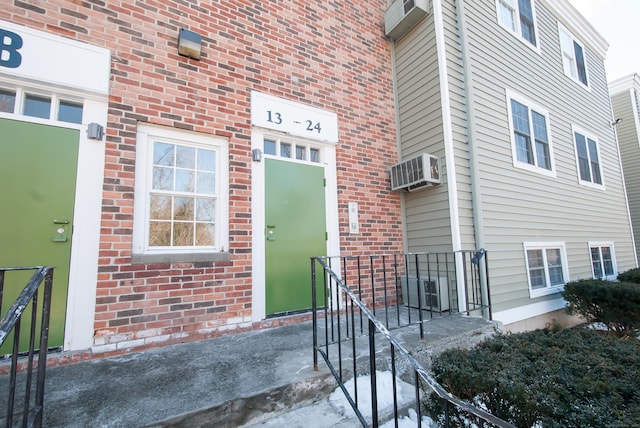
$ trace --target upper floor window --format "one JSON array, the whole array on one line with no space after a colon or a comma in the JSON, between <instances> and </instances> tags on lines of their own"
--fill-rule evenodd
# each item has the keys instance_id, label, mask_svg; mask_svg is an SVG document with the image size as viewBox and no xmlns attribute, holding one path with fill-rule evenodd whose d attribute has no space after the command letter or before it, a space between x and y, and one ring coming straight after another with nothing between
<instances>
[{"instance_id":1,"label":"upper floor window","mask_svg":"<svg viewBox=\"0 0 640 428\"><path fill-rule=\"evenodd\" d=\"M581 130L574 128L574 133L575 147L579 180L581 184L594 185L599 187L603 185L603 181L601 169L597 139Z\"/></svg>"},{"instance_id":2,"label":"upper floor window","mask_svg":"<svg viewBox=\"0 0 640 428\"><path fill-rule=\"evenodd\" d=\"M530 297L537 297L559 292L563 290L565 284L568 279L568 269L565 246L563 242L551 243L524 243L524 245L530 293Z\"/></svg>"},{"instance_id":3,"label":"upper floor window","mask_svg":"<svg viewBox=\"0 0 640 428\"><path fill-rule=\"evenodd\" d=\"M533 0L496 0L497 4L498 18L501 25L510 31L514 33L535 47L537 46L536 35L535 15L533 3Z\"/></svg>"},{"instance_id":4,"label":"upper floor window","mask_svg":"<svg viewBox=\"0 0 640 428\"><path fill-rule=\"evenodd\" d=\"M510 120L513 156L515 166L551 175L553 174L553 163L548 116L548 112L542 108L531 103L525 99L508 94L509 115Z\"/></svg>"},{"instance_id":5,"label":"upper floor window","mask_svg":"<svg viewBox=\"0 0 640 428\"><path fill-rule=\"evenodd\" d=\"M588 86L586 61L585 60L584 48L565 28L559 25L560 47L561 45L563 68L565 74L585 86Z\"/></svg>"},{"instance_id":6,"label":"upper floor window","mask_svg":"<svg viewBox=\"0 0 640 428\"><path fill-rule=\"evenodd\" d=\"M590 242L589 245L592 267L593 278L598 279L602 279L615 280L617 276L613 247L613 242Z\"/></svg>"},{"instance_id":7,"label":"upper floor window","mask_svg":"<svg viewBox=\"0 0 640 428\"><path fill-rule=\"evenodd\" d=\"M228 209L227 192L227 146L225 140L205 135L139 124L136 159L136 209L134 213L134 254L185 253L223 251L227 248L227 214Z\"/></svg>"}]
</instances>

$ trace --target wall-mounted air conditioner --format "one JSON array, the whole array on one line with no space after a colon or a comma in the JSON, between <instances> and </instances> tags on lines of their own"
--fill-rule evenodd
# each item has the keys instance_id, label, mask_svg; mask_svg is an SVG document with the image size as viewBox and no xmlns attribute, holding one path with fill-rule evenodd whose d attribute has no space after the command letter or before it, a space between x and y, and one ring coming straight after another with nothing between
<instances>
[{"instance_id":1,"label":"wall-mounted air conditioner","mask_svg":"<svg viewBox=\"0 0 640 428\"><path fill-rule=\"evenodd\" d=\"M440 174L439 157L424 153L420 155L397 164L392 167L390 172L391 182L391 190L402 190L415 191L431 185L441 184Z\"/></svg>"},{"instance_id":2,"label":"wall-mounted air conditioner","mask_svg":"<svg viewBox=\"0 0 640 428\"><path fill-rule=\"evenodd\" d=\"M446 277L434 277L427 279L421 278L422 288L420 295L423 301L421 305L423 310L430 310L436 312L442 312L450 310L450 302L449 289ZM407 277L401 277L401 286L404 306L409 306L413 308L419 308L419 299L417 281L417 277L409 277L407 282Z\"/></svg>"},{"instance_id":3,"label":"wall-mounted air conditioner","mask_svg":"<svg viewBox=\"0 0 640 428\"><path fill-rule=\"evenodd\" d=\"M428 0L395 0L389 7L385 13L385 31L386 35L392 38L397 39L403 35L426 15L429 9Z\"/></svg>"}]
</instances>

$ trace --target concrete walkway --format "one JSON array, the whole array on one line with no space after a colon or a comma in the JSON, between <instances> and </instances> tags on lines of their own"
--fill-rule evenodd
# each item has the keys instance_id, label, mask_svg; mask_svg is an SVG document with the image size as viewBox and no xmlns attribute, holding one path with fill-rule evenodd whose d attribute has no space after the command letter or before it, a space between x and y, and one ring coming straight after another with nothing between
<instances>
[{"instance_id":1,"label":"concrete walkway","mask_svg":"<svg viewBox=\"0 0 640 428\"><path fill-rule=\"evenodd\" d=\"M319 372L313 371L312 334L311 321L275 328L236 334L191 343L168 346L117 357L47 368L44 426L49 428L122 427L233 427L241 426L334 427L359 426L353 416L337 413L321 415L335 411L324 406L325 398L338 386L321 360ZM492 331L493 324L477 318L448 317L429 322L427 341L445 343L448 336L464 343L479 330ZM0 377L0 395L6 394L7 376Z\"/></svg>"}]
</instances>

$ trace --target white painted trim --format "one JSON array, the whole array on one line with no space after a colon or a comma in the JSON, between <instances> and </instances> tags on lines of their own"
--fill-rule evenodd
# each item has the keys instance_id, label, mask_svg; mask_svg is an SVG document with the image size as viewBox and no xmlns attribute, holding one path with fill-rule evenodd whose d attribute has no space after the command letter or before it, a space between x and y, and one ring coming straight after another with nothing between
<instances>
[{"instance_id":1,"label":"white painted trim","mask_svg":"<svg viewBox=\"0 0 640 428\"><path fill-rule=\"evenodd\" d=\"M572 124L572 139L574 151L576 171L578 183L581 185L601 190L605 190L605 181L603 159L600 150L600 143L598 137L579 126ZM577 144L575 136L576 133L581 134L585 139L586 149L589 156L589 171L592 176L591 163L591 156L589 152L588 140L590 139L596 142L596 153L599 162L600 176L601 182L600 184L590 181L583 180L581 177L580 170L579 157L577 149Z\"/></svg>"},{"instance_id":2,"label":"white painted trim","mask_svg":"<svg viewBox=\"0 0 640 428\"><path fill-rule=\"evenodd\" d=\"M530 298L536 298L562 292L564 288L565 283L568 282L570 277L565 242L557 241L559 242L523 242L524 257ZM562 263L563 279L566 282L560 285L546 287L542 289L533 289L531 285L531 278L529 274L529 264L527 252L529 250L541 250L545 251L548 249L560 249L560 255ZM545 266L545 277L548 281L548 270Z\"/></svg>"},{"instance_id":3,"label":"white painted trim","mask_svg":"<svg viewBox=\"0 0 640 428\"><path fill-rule=\"evenodd\" d=\"M591 256L591 248L596 247L609 247L611 251L612 262L613 266L613 274L605 277L605 279L613 281L617 279L618 272L616 259L614 241L589 241L587 250L588 250L589 261L591 266L592 278L596 278L595 273L593 269L593 262Z\"/></svg>"},{"instance_id":4,"label":"white painted trim","mask_svg":"<svg viewBox=\"0 0 640 428\"><path fill-rule=\"evenodd\" d=\"M496 18L499 25L513 37L517 38L519 42L524 44L528 48L540 55L542 54L541 45L541 39L539 31L539 26L537 22L536 9L535 0L531 0L531 4L534 27L534 31L536 44L532 44L522 36L521 23L519 17L519 5L516 3L514 22L516 26L515 30L510 28L503 24L500 17L500 4L502 0L496 0Z\"/></svg>"},{"instance_id":5,"label":"white painted trim","mask_svg":"<svg viewBox=\"0 0 640 428\"><path fill-rule=\"evenodd\" d=\"M493 320L500 321L505 325L524 320L548 313L565 308L567 304L565 300L561 297L556 299L543 301L521 306L503 311L495 312L492 315Z\"/></svg>"},{"instance_id":6,"label":"white painted trim","mask_svg":"<svg viewBox=\"0 0 640 428\"><path fill-rule=\"evenodd\" d=\"M83 126L80 132L73 232L64 340L64 351L89 349L93 344L99 250L100 228L102 209L102 191L104 175L105 153L105 141L88 140L85 125L92 122L106 124L108 109L108 99L103 101L85 100L83 110Z\"/></svg>"},{"instance_id":7,"label":"white painted trim","mask_svg":"<svg viewBox=\"0 0 640 428\"><path fill-rule=\"evenodd\" d=\"M434 23L438 60L439 80L440 84L442 120L447 174L447 182L451 229L452 235L452 247L454 252L462 250L457 180L455 161L453 130L451 124L451 106L449 90L449 85L444 28L444 21L441 0L433 0ZM465 286L458 286L458 300L460 310L466 306ZM457 278L464 278L463 265L462 261L457 259ZM461 257L461 253L456 254Z\"/></svg>"},{"instance_id":8,"label":"white painted trim","mask_svg":"<svg viewBox=\"0 0 640 428\"><path fill-rule=\"evenodd\" d=\"M574 82L589 92L591 92L591 78L588 65L587 52L584 44L569 31L562 23L558 22L558 39L560 48L561 60L563 67L563 73ZM565 66L565 59L563 43L562 44L563 33L569 38L571 39L572 44L571 49L573 53L574 62L575 69L571 70L577 74L575 76L566 73ZM575 58L575 44L577 44L582 48L583 54L583 58L587 83L586 85L579 80L577 65L577 58Z\"/></svg>"}]
</instances>

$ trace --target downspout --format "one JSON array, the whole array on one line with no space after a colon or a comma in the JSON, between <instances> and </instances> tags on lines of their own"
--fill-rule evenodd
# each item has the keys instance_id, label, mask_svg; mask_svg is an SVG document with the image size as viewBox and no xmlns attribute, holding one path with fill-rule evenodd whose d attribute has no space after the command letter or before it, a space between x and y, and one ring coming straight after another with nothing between
<instances>
[{"instance_id":1,"label":"downspout","mask_svg":"<svg viewBox=\"0 0 640 428\"><path fill-rule=\"evenodd\" d=\"M401 130L397 84L396 54L395 45L395 40L390 38L391 63L394 106L395 120L397 153L398 155L397 162L402 162L402 140L400 132ZM406 255L409 251L406 222L406 214L405 193L400 191L400 206L402 229L403 248Z\"/></svg>"},{"instance_id":2,"label":"downspout","mask_svg":"<svg viewBox=\"0 0 640 428\"><path fill-rule=\"evenodd\" d=\"M456 277L460 283L465 274L462 259L461 233L460 228L458 195L457 178L454 153L453 134L451 123L451 106L449 94L449 84L446 53L446 46L444 38L444 23L441 0L433 0L433 9L436 44L441 100L442 123L445 152L449 206L451 231L452 235L452 248L456 255ZM465 291L466 283L463 287L457 286L459 308L461 312L466 311L467 304Z\"/></svg>"},{"instance_id":3,"label":"downspout","mask_svg":"<svg viewBox=\"0 0 640 428\"><path fill-rule=\"evenodd\" d=\"M485 249L484 227L480 179L480 172L478 159L476 121L475 98L473 88L473 76L467 36L466 7L464 0L457 0L456 8L458 17L461 55L463 71L463 83L466 102L468 147L470 170L472 217L476 249ZM491 319L491 314L489 290L489 279L486 269L479 269L482 264L480 259L477 259L478 266L481 277L481 293L482 305L489 309L484 311L483 315ZM486 257L484 263L488 263Z\"/></svg>"}]
</instances>

